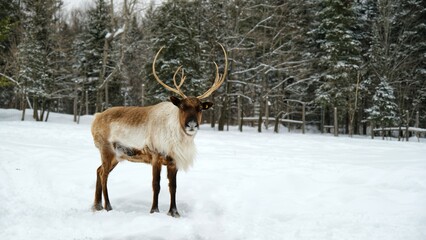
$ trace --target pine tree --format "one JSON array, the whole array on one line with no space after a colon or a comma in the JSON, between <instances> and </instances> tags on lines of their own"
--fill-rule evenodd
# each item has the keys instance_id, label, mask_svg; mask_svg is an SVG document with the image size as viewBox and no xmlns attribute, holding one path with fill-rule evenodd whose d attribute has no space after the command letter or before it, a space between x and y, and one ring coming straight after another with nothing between
<instances>
[{"instance_id":1,"label":"pine tree","mask_svg":"<svg viewBox=\"0 0 426 240\"><path fill-rule=\"evenodd\" d=\"M9 47L11 42L10 39L11 35L15 32L18 25L19 17L19 4L15 1L1 1L0 4L0 52L2 56L4 52ZM0 58L0 66L4 65L3 59L4 58Z\"/></svg>"},{"instance_id":2,"label":"pine tree","mask_svg":"<svg viewBox=\"0 0 426 240\"><path fill-rule=\"evenodd\" d=\"M90 37L87 30L88 22L88 12L84 12L80 10L74 10L71 14L70 25L73 33L70 53L72 60L71 59L72 65L71 64L72 72L72 82L74 83L73 90L78 91L82 95L80 104L84 104L84 108L82 109L81 114L90 114L95 112L94 106L96 93L96 83L93 79L93 75L90 75L92 69L90 69L92 62L87 60L90 56L90 47L91 43L89 41Z\"/></svg>"},{"instance_id":3,"label":"pine tree","mask_svg":"<svg viewBox=\"0 0 426 240\"><path fill-rule=\"evenodd\" d=\"M399 118L397 113L399 108L395 102L396 99L394 95L394 89L389 85L388 80L384 78L376 88L376 90L372 100L373 106L365 110L368 115L367 119L371 121L375 124L377 124L382 127L390 127L394 126L399 122Z\"/></svg>"},{"instance_id":4,"label":"pine tree","mask_svg":"<svg viewBox=\"0 0 426 240\"><path fill-rule=\"evenodd\" d=\"M202 27L203 21L200 11L202 10L202 1L167 1L154 12L151 28L151 32L155 33L152 40L154 46L154 50L158 51L160 47L165 46L158 59L156 67L159 76L168 86L173 86L172 78L176 70L179 66L183 66L187 79L182 88L183 92L188 96L196 96L210 87L210 83L206 79L214 79L214 66L211 60L216 60L217 53L220 48L216 45L215 51L210 50L214 58L210 55L210 61L204 60L203 49L212 49L212 46L208 43L201 40L203 33ZM158 83L151 77L146 89L148 95L153 97L148 101L152 103L166 100L170 94L167 90L158 87ZM145 68L151 69L151 62ZM178 73L177 80L181 77Z\"/></svg>"},{"instance_id":5,"label":"pine tree","mask_svg":"<svg viewBox=\"0 0 426 240\"><path fill-rule=\"evenodd\" d=\"M324 0L323 7L318 16L320 20L318 28L314 30L316 35L316 43L318 44L319 50L317 57L319 60L318 66L322 70L321 78L323 82L317 92L317 101L321 102L327 105L339 106L346 107L348 99L352 99L356 82L354 80L361 65L360 52L360 41L355 37L354 28L356 21L351 2L340 0Z\"/></svg>"},{"instance_id":6,"label":"pine tree","mask_svg":"<svg viewBox=\"0 0 426 240\"><path fill-rule=\"evenodd\" d=\"M398 58L404 59L403 64L401 67L400 76L398 76L397 87L403 90L402 92L398 94L398 103L402 105L400 111L406 110L410 110L412 117L415 111L419 111L426 112L426 99L424 98L426 85L426 1L418 0L411 0L409 1L400 1L400 10L396 14L398 29L402 33L398 40L398 41L402 42L402 48L400 48Z\"/></svg>"},{"instance_id":7,"label":"pine tree","mask_svg":"<svg viewBox=\"0 0 426 240\"><path fill-rule=\"evenodd\" d=\"M371 61L371 56L369 53L373 39L373 24L377 17L377 1L373 0L366 0L364 1L358 1L354 2L354 12L357 19L357 24L354 32L356 37L360 42L360 56L362 60L362 64L357 75L358 86L357 105L354 105L355 109L351 118L353 122L353 129L356 134L358 130L360 134L367 134L367 121L362 121L367 118L365 110L367 107L371 106L370 101L375 91L374 87L378 85L374 80L376 76L376 72L371 69L369 64Z\"/></svg>"},{"instance_id":8,"label":"pine tree","mask_svg":"<svg viewBox=\"0 0 426 240\"><path fill-rule=\"evenodd\" d=\"M91 113L97 111L101 111L102 106L103 91L100 87L104 82L100 82L101 74L108 74L102 72L103 54L105 42L105 38L108 33L110 28L109 23L110 23L109 19L110 15L109 5L103 0L97 0L95 7L88 10L87 15L88 17L87 22L87 26L80 35L79 38L83 43L83 50L85 57L84 67L87 80L87 89L90 101L89 106L96 106L95 110L91 109Z\"/></svg>"},{"instance_id":9,"label":"pine tree","mask_svg":"<svg viewBox=\"0 0 426 240\"><path fill-rule=\"evenodd\" d=\"M372 44L369 52L371 61L369 65L376 76L372 79L378 81L383 78L387 78L389 83L394 89L398 89L395 95L399 107L398 112L399 116L402 116L406 110L411 110L425 108L418 104L421 103L421 90L424 85L424 70L426 42L425 34L426 32L426 25L424 24L426 7L424 1L412 0L414 1L401 1L392 0L388 1L379 1L377 7L377 16L373 24Z\"/></svg>"},{"instance_id":10,"label":"pine tree","mask_svg":"<svg viewBox=\"0 0 426 240\"><path fill-rule=\"evenodd\" d=\"M0 107L6 108L15 107L19 107L21 110L25 108L25 96L23 93L23 87L18 79L19 69L17 58L17 52L16 45L20 40L21 30L20 26L22 19L20 19L21 11L18 1L0 1L0 73L5 75L0 76ZM12 81L7 77L10 77L14 80Z\"/></svg>"},{"instance_id":11,"label":"pine tree","mask_svg":"<svg viewBox=\"0 0 426 240\"><path fill-rule=\"evenodd\" d=\"M23 0L24 12L25 13L23 23L24 35L23 39L18 47L19 52L20 70L20 77L26 86L27 92L33 100L34 117L37 121L42 120L47 101L49 101L51 94L55 88L54 86L55 82L52 75L50 54L54 51L52 41L54 25L56 20L54 17L61 5L61 0L37 1ZM38 110L40 105L43 111L39 114Z\"/></svg>"},{"instance_id":12,"label":"pine tree","mask_svg":"<svg viewBox=\"0 0 426 240\"><path fill-rule=\"evenodd\" d=\"M123 73L126 83L125 85L127 90L125 94L125 105L144 105L144 102L142 98L142 94L143 88L142 84L145 84L143 72L143 63L148 62L149 57L148 50L146 50L147 46L143 41L144 39L144 35L139 25L135 16L131 20L126 44L127 46L125 53L123 68Z\"/></svg>"}]
</instances>

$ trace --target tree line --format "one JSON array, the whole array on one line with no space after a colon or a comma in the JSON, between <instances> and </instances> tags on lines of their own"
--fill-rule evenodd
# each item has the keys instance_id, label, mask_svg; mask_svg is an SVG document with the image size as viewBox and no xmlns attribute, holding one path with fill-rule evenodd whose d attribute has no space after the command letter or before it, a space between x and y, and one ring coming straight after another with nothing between
<instances>
[{"instance_id":1,"label":"tree line","mask_svg":"<svg viewBox=\"0 0 426 240\"><path fill-rule=\"evenodd\" d=\"M161 47L165 46L156 66L159 77L171 86L174 71L182 65L188 78L182 88L186 95L197 95L210 87L215 76L215 61L223 71L224 60L218 42L226 47L229 60L228 76L224 85L208 99L216 104L214 110L207 112L206 121L222 130L228 125L243 123L245 119L257 118L259 123L275 118L301 119L301 109L295 102L302 102L306 108L306 120L315 126L332 125L334 108L339 109L339 123L343 131L350 134L366 134L367 126L394 126L413 125L415 113L420 112L420 126L426 125L426 2L419 0L230 0L169 0L157 5L136 0L123 0L118 3L111 0L95 0L86 8L64 11L62 0L2 0L0 11L0 108L32 109L36 120L45 120L49 111L72 113L76 116L96 113L112 106L144 106L166 100L170 94L153 79L151 67L153 56Z\"/></svg>"}]
</instances>

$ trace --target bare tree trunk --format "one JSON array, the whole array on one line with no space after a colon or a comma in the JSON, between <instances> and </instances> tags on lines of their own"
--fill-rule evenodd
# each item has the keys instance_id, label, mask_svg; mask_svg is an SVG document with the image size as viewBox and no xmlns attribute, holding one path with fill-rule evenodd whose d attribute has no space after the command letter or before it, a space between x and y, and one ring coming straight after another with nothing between
<instances>
[{"instance_id":1,"label":"bare tree trunk","mask_svg":"<svg viewBox=\"0 0 426 240\"><path fill-rule=\"evenodd\" d=\"M85 111L86 115L89 115L89 101L88 96L88 92L86 89L85 94L85 107L86 113Z\"/></svg>"},{"instance_id":2,"label":"bare tree trunk","mask_svg":"<svg viewBox=\"0 0 426 240\"><path fill-rule=\"evenodd\" d=\"M26 106L24 102L24 108L22 110L21 121L24 121L25 119Z\"/></svg>"},{"instance_id":3,"label":"bare tree trunk","mask_svg":"<svg viewBox=\"0 0 426 240\"><path fill-rule=\"evenodd\" d=\"M210 113L210 120L211 128L215 128L215 124L216 120L215 116L216 116L215 112L218 112L214 109L212 109L212 111ZM214 101L214 96L215 94L214 91L210 97L211 99L211 103L212 101L215 105L216 103Z\"/></svg>"},{"instance_id":4,"label":"bare tree trunk","mask_svg":"<svg viewBox=\"0 0 426 240\"><path fill-rule=\"evenodd\" d=\"M383 123L381 124L382 132L381 130L382 140L384 140L385 136L384 126Z\"/></svg>"},{"instance_id":5,"label":"bare tree trunk","mask_svg":"<svg viewBox=\"0 0 426 240\"><path fill-rule=\"evenodd\" d=\"M290 113L292 110L289 104L290 104L288 100L287 102L287 119L290 120ZM291 124L289 121L287 124L288 131L290 134L291 128Z\"/></svg>"},{"instance_id":6,"label":"bare tree trunk","mask_svg":"<svg viewBox=\"0 0 426 240\"><path fill-rule=\"evenodd\" d=\"M305 127L306 123L305 118L305 109L306 107L304 102L302 105L302 133L305 134Z\"/></svg>"},{"instance_id":7,"label":"bare tree trunk","mask_svg":"<svg viewBox=\"0 0 426 240\"><path fill-rule=\"evenodd\" d=\"M21 121L24 121L25 120L26 104L26 98L25 94L26 96L24 89L22 92L21 107L22 112Z\"/></svg>"},{"instance_id":8,"label":"bare tree trunk","mask_svg":"<svg viewBox=\"0 0 426 240\"><path fill-rule=\"evenodd\" d=\"M408 143L409 139L409 130L408 132L409 124L409 120L410 120L409 116L409 112L410 111L406 110L406 132L405 130L406 136L406 140Z\"/></svg>"},{"instance_id":9,"label":"bare tree trunk","mask_svg":"<svg viewBox=\"0 0 426 240\"><path fill-rule=\"evenodd\" d=\"M101 71L99 77L99 85L97 97L97 104L96 109L97 107L97 112L100 112L104 110L104 107L107 108L109 104L109 98L108 86L108 82L106 78L105 80L106 67L108 59L109 41L109 39L105 38L103 53L102 62L102 66ZM102 95L102 91L103 89L104 93Z\"/></svg>"},{"instance_id":10,"label":"bare tree trunk","mask_svg":"<svg viewBox=\"0 0 426 240\"><path fill-rule=\"evenodd\" d=\"M281 116L284 112L282 111L280 112L276 115L275 121L274 130L275 133L279 133L279 125L280 121L279 121Z\"/></svg>"},{"instance_id":11,"label":"bare tree trunk","mask_svg":"<svg viewBox=\"0 0 426 240\"><path fill-rule=\"evenodd\" d=\"M355 95L354 106L349 108L349 134L351 138L353 135L354 129L353 122L354 124L355 115L357 108L358 95L360 79L360 73L358 70L357 79L355 93Z\"/></svg>"},{"instance_id":12,"label":"bare tree trunk","mask_svg":"<svg viewBox=\"0 0 426 240\"><path fill-rule=\"evenodd\" d=\"M75 94L73 102L73 116L74 114L73 121L76 122L77 122L77 117L78 101L78 97L76 89L74 93Z\"/></svg>"},{"instance_id":13,"label":"bare tree trunk","mask_svg":"<svg viewBox=\"0 0 426 240\"><path fill-rule=\"evenodd\" d=\"M415 127L418 128L419 128L419 111L416 111L416 112ZM419 142L420 140L420 133L418 132L416 132L416 136L418 140Z\"/></svg>"},{"instance_id":14,"label":"bare tree trunk","mask_svg":"<svg viewBox=\"0 0 426 240\"><path fill-rule=\"evenodd\" d=\"M224 131L224 127L226 122L227 115L226 117L227 111L227 100L225 95L223 98L222 108L221 106L220 111L220 116L218 122L218 130L220 131Z\"/></svg>"},{"instance_id":15,"label":"bare tree trunk","mask_svg":"<svg viewBox=\"0 0 426 240\"><path fill-rule=\"evenodd\" d=\"M210 116L210 120L211 128L215 128L215 124L216 120L215 118L216 114L215 113L211 113Z\"/></svg>"},{"instance_id":16,"label":"bare tree trunk","mask_svg":"<svg viewBox=\"0 0 426 240\"><path fill-rule=\"evenodd\" d=\"M38 110L38 108L39 106L37 97L34 97L33 100L33 119L36 121L40 121Z\"/></svg>"},{"instance_id":17,"label":"bare tree trunk","mask_svg":"<svg viewBox=\"0 0 426 240\"><path fill-rule=\"evenodd\" d=\"M226 81L225 85L226 87L225 92L226 90L224 97L222 98L223 100L223 102L221 110L221 114L220 114L218 130L223 132L225 123L227 123L230 116L228 116L228 108L230 107L229 98L229 83L226 78L225 82ZM229 128L228 129L229 131Z\"/></svg>"},{"instance_id":18,"label":"bare tree trunk","mask_svg":"<svg viewBox=\"0 0 426 240\"><path fill-rule=\"evenodd\" d=\"M50 102L47 102L47 106L46 109L47 107L47 112L45 120L45 122L47 122L49 117L50 111Z\"/></svg>"},{"instance_id":19,"label":"bare tree trunk","mask_svg":"<svg viewBox=\"0 0 426 240\"><path fill-rule=\"evenodd\" d=\"M268 130L269 124L269 98L270 97L266 96L265 101L265 129Z\"/></svg>"},{"instance_id":20,"label":"bare tree trunk","mask_svg":"<svg viewBox=\"0 0 426 240\"><path fill-rule=\"evenodd\" d=\"M46 100L43 96L42 100L43 99L42 101L41 108L40 121L43 121L44 120L44 116L46 108Z\"/></svg>"},{"instance_id":21,"label":"bare tree trunk","mask_svg":"<svg viewBox=\"0 0 426 240\"><path fill-rule=\"evenodd\" d=\"M325 133L325 126L324 128L325 124L325 108L322 104L321 109L321 125L320 123L321 127L320 125L321 129L320 128L321 132L321 133Z\"/></svg>"},{"instance_id":22,"label":"bare tree trunk","mask_svg":"<svg viewBox=\"0 0 426 240\"><path fill-rule=\"evenodd\" d=\"M80 103L79 110L77 120L77 124L81 123L80 122L80 118L82 114L83 105L81 104ZM83 99L83 95L82 98L81 103Z\"/></svg>"},{"instance_id":23,"label":"bare tree trunk","mask_svg":"<svg viewBox=\"0 0 426 240\"><path fill-rule=\"evenodd\" d=\"M229 126L231 118L231 107L230 98L228 94L229 94L229 88L230 90L229 82L227 82L226 89L227 98L226 96L227 103L227 107L226 122L226 130L229 131Z\"/></svg>"},{"instance_id":24,"label":"bare tree trunk","mask_svg":"<svg viewBox=\"0 0 426 240\"><path fill-rule=\"evenodd\" d=\"M338 136L338 122L337 113L337 109L338 108L334 107L334 136Z\"/></svg>"},{"instance_id":25,"label":"bare tree trunk","mask_svg":"<svg viewBox=\"0 0 426 240\"><path fill-rule=\"evenodd\" d=\"M263 114L263 106L262 106L264 101L262 101L262 98L259 102L260 106L259 107L259 111L258 126L258 132L260 133L262 132L263 116L262 118Z\"/></svg>"},{"instance_id":26,"label":"bare tree trunk","mask_svg":"<svg viewBox=\"0 0 426 240\"><path fill-rule=\"evenodd\" d=\"M238 109L237 118L238 128L241 133L243 129L242 122L243 124L242 108L242 102L241 97L239 94L237 97L237 104Z\"/></svg>"},{"instance_id":27,"label":"bare tree trunk","mask_svg":"<svg viewBox=\"0 0 426 240\"><path fill-rule=\"evenodd\" d=\"M399 126L398 135L398 141L401 141L402 128L402 124L400 122Z\"/></svg>"}]
</instances>

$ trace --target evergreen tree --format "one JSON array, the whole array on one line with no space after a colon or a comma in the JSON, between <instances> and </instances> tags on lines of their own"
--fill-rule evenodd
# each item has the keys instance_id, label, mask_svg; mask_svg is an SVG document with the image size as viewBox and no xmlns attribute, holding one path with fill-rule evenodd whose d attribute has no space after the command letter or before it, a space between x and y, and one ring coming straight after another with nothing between
<instances>
[{"instance_id":1,"label":"evergreen tree","mask_svg":"<svg viewBox=\"0 0 426 240\"><path fill-rule=\"evenodd\" d=\"M125 105L139 105L144 104L144 100L142 98L142 91L144 90L142 84L146 84L143 77L142 71L144 67L143 63L148 62L150 55L146 49L146 45L143 41L144 39L144 35L140 28L135 15L130 22L129 31L126 44L127 45L125 55L123 67L123 72L126 83L127 92L125 92Z\"/></svg>"},{"instance_id":2,"label":"evergreen tree","mask_svg":"<svg viewBox=\"0 0 426 240\"><path fill-rule=\"evenodd\" d=\"M357 25L355 31L356 37L361 43L361 49L360 56L362 60L362 65L359 70L357 75L358 87L357 105L355 107L353 114L351 118L354 122L352 130L353 129L357 134L358 130L360 134L367 134L367 122L362 120L367 118L365 110L367 107L371 106L371 99L375 92L374 87L378 85L374 80L376 77L376 72L370 68L371 56L369 52L373 41L373 25L377 18L378 11L377 10L377 0L366 0L364 1L354 1L354 10L357 21Z\"/></svg>"},{"instance_id":3,"label":"evergreen tree","mask_svg":"<svg viewBox=\"0 0 426 240\"><path fill-rule=\"evenodd\" d=\"M309 103L308 113L311 122L319 121L320 112L325 106L325 124L331 123L333 106L339 107L340 124L348 129L359 129L365 119L374 119L375 93L384 87L383 79L393 90L399 118L409 109L412 119L415 111L420 111L421 117L426 109L426 24L426 1L369 0L357 1L331 0L284 1L274 0L224 0L164 1L156 8L153 1L143 15L134 8L136 1L127 1L129 8L112 13L108 0L97 0L92 8L73 13L67 21L58 11L61 1L57 0L34 1L26 0L1 2L0 17L0 72L5 75L0 78L0 102L5 106L17 106L27 96L21 93L24 88L36 110L54 99L60 99L55 106L57 111L76 112L75 103L88 103L88 114L113 105L147 105L166 100L171 94L153 79L151 66L153 57L160 47L165 46L158 59L156 66L159 76L171 87L174 71L182 65L187 76L183 91L188 95L199 95L209 88L215 75L214 60L222 72L223 56L217 42L222 43L228 51L229 67L228 78L221 88L209 97L216 104L205 119L219 123L220 129L243 116L263 115L268 111L271 118L289 110L282 98L299 100ZM265 104L267 96L271 105L268 109ZM421 127L426 119L420 119Z\"/></svg>"},{"instance_id":4,"label":"evergreen tree","mask_svg":"<svg viewBox=\"0 0 426 240\"><path fill-rule=\"evenodd\" d=\"M394 126L399 122L399 118L397 113L399 108L395 102L396 99L394 95L394 90L389 84L386 79L382 79L380 83L377 87L374 95L372 100L373 106L365 110L368 115L368 120L372 121L382 127L390 127Z\"/></svg>"},{"instance_id":5,"label":"evergreen tree","mask_svg":"<svg viewBox=\"0 0 426 240\"><path fill-rule=\"evenodd\" d=\"M325 0L322 4L322 10L318 13L319 21L318 28L314 30L316 37L316 42L319 48L317 55L319 69L321 72L320 78L322 83L317 92L317 101L327 105L347 107L348 99L353 99L354 97L356 82L355 80L362 61L360 58L360 41L356 38L355 33L356 20L351 1L335 0Z\"/></svg>"},{"instance_id":6,"label":"evergreen tree","mask_svg":"<svg viewBox=\"0 0 426 240\"><path fill-rule=\"evenodd\" d=\"M184 93L189 96L196 96L207 90L211 85L210 79L214 79L215 69L213 61L220 63L216 59L223 59L222 55L217 55L221 48L215 43L213 46L210 41L204 41L206 30L201 26L208 23L203 20L202 11L203 7L208 6L201 3L205 1L167 1L155 11L150 30L154 33L152 41L156 52L160 47L165 46L159 57L156 68L158 72L158 76L169 86L173 86L173 75L179 66L183 66L187 79L182 88ZM147 95L152 96L151 103L166 100L170 94L163 88L159 88L153 77L147 86ZM206 49L210 49L209 54L204 54ZM151 69L151 63L148 63L146 68ZM177 80L181 77L178 73Z\"/></svg>"},{"instance_id":7,"label":"evergreen tree","mask_svg":"<svg viewBox=\"0 0 426 240\"><path fill-rule=\"evenodd\" d=\"M419 111L426 112L426 102L424 98L426 85L426 1L418 0L411 0L409 1L400 1L400 10L396 14L398 29L402 33L398 40L398 41L402 42L402 46L398 51L398 58L404 59L400 70L401 70L396 86L403 90L398 95L398 103L402 105L400 111L409 110L414 114L415 111Z\"/></svg>"},{"instance_id":8,"label":"evergreen tree","mask_svg":"<svg viewBox=\"0 0 426 240\"><path fill-rule=\"evenodd\" d=\"M15 76L17 71L17 66L15 56L11 51L12 47L19 38L19 21L20 9L17 1L0 1L0 73L10 76ZM0 107L10 107L17 106L19 97L14 93L19 92L19 94L22 90L4 76L0 76Z\"/></svg>"},{"instance_id":9,"label":"evergreen tree","mask_svg":"<svg viewBox=\"0 0 426 240\"><path fill-rule=\"evenodd\" d=\"M50 55L53 51L53 36L56 20L55 15L60 8L62 3L60 0L37 1L23 0L23 22L24 36L19 46L20 78L25 84L27 92L33 100L34 117L37 121L42 120L44 111L46 107L46 103L50 100L52 92L55 88L55 82L52 75ZM43 111L39 114L38 110L40 105Z\"/></svg>"},{"instance_id":10,"label":"evergreen tree","mask_svg":"<svg viewBox=\"0 0 426 240\"><path fill-rule=\"evenodd\" d=\"M103 54L106 36L110 31L109 21L110 15L109 5L103 0L97 0L95 6L87 11L87 21L86 26L80 34L79 39L80 43L75 43L80 45L84 53L84 66L83 66L87 85L86 87L89 97L89 106L91 107L90 112L100 111L103 106L99 106L100 102L103 97L103 90L99 87L104 83L100 81L104 76L101 77L102 74L106 75L107 73L102 73L103 58ZM96 104L97 109L93 109Z\"/></svg>"},{"instance_id":11,"label":"evergreen tree","mask_svg":"<svg viewBox=\"0 0 426 240\"><path fill-rule=\"evenodd\" d=\"M0 53L2 57L5 52L10 46L11 42L11 36L15 33L18 26L19 16L20 12L18 3L15 1L1 1L0 4ZM3 66L5 58L0 58L0 66Z\"/></svg>"},{"instance_id":12,"label":"evergreen tree","mask_svg":"<svg viewBox=\"0 0 426 240\"><path fill-rule=\"evenodd\" d=\"M424 69L426 42L425 34L426 30L425 19L425 5L424 1L401 1L391 0L389 1L379 1L377 7L377 17L374 22L373 27L372 42L370 50L370 66L375 75L375 79L377 82L384 78L388 79L389 84L398 90L395 95L399 108L398 113L401 117L406 110L420 109L425 107L417 104L421 103L418 97L422 97L421 90L424 85Z\"/></svg>"}]
</instances>

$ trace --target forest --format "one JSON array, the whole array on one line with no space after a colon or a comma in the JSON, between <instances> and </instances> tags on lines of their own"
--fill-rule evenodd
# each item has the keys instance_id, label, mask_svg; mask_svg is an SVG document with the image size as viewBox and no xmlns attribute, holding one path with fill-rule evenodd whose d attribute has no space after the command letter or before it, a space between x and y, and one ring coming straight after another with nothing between
<instances>
[{"instance_id":1,"label":"forest","mask_svg":"<svg viewBox=\"0 0 426 240\"><path fill-rule=\"evenodd\" d=\"M338 112L337 117L340 131L346 134L368 134L367 127L426 126L426 1L417 0L168 0L160 2L136 0L92 0L92 4L69 11L65 10L61 0L0 0L0 108L13 108L22 110L22 121L26 111L32 111L36 121L48 121L49 112L74 114L74 120L78 121L80 115L93 114L114 106L145 106L168 100L171 94L154 79L151 66L155 53L164 46L156 65L159 77L172 86L173 75L179 66L183 66L187 79L182 88L187 96L196 96L204 92L212 85L216 72L214 61L218 64L220 73L224 70L224 58L219 43L227 49L229 65L226 79L222 87L208 98L215 104L213 110L205 111L204 122L225 131L229 125L257 125L259 131L280 119L301 120L303 116L308 124L322 130L325 125L333 125L334 108Z\"/></svg>"}]
</instances>

